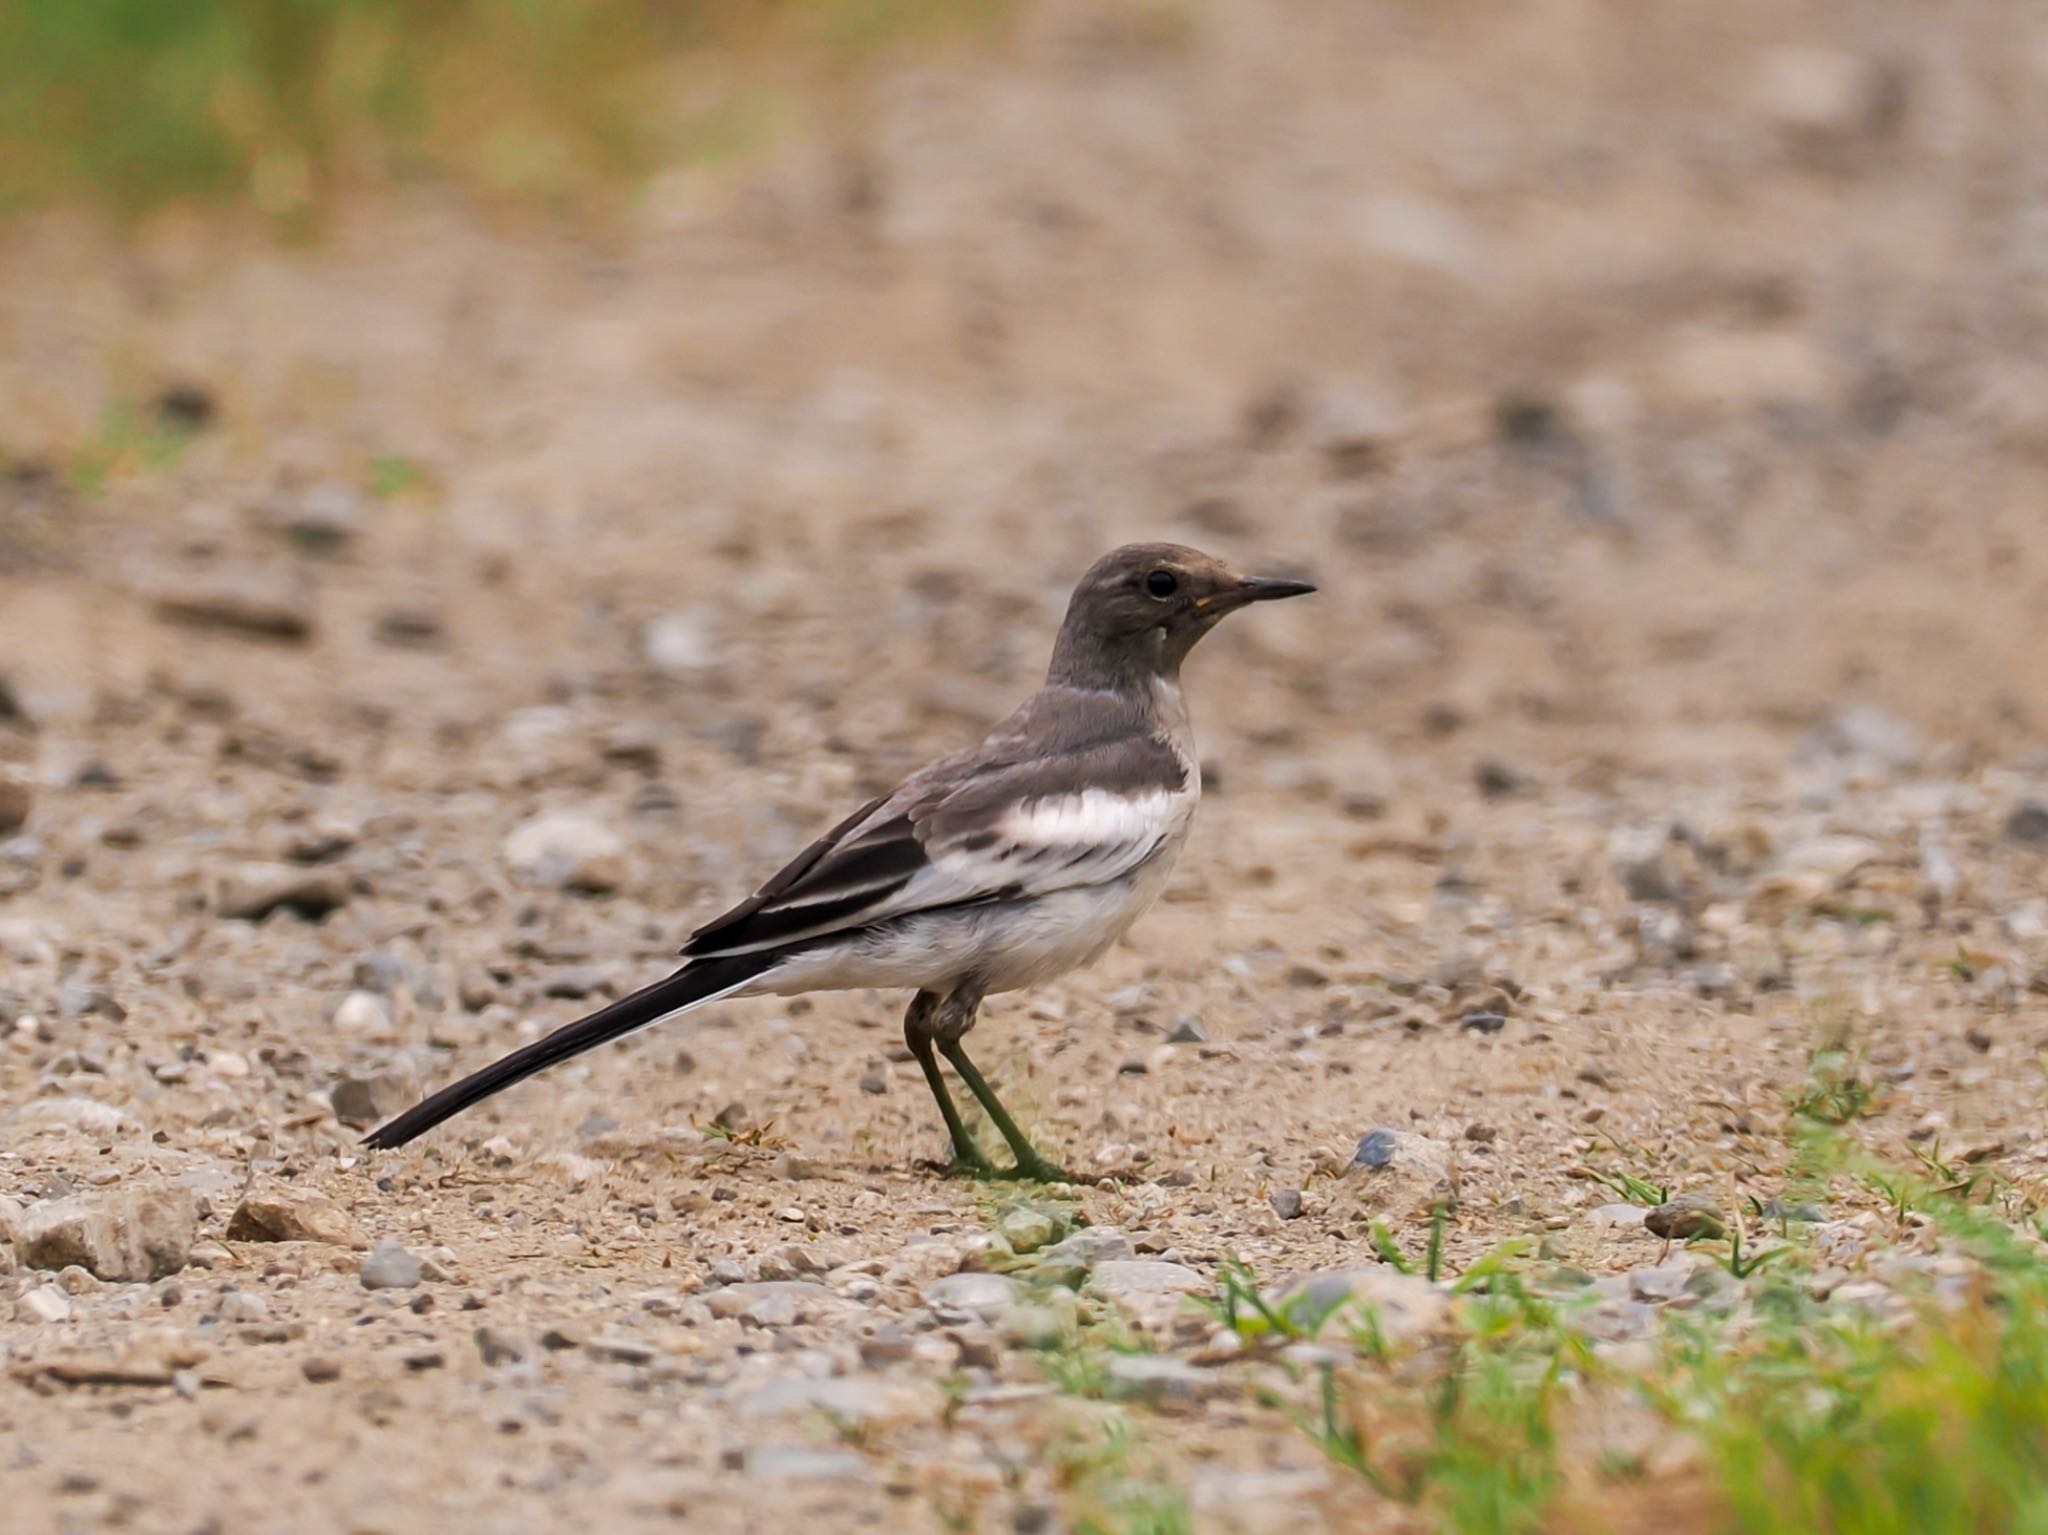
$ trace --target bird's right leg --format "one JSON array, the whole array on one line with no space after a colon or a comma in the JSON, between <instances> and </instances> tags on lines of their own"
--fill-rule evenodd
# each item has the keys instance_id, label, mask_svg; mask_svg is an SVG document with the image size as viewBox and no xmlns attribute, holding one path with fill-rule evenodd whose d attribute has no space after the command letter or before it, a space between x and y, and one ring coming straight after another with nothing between
<instances>
[{"instance_id":1,"label":"bird's right leg","mask_svg":"<svg viewBox=\"0 0 2048 1535\"><path fill-rule=\"evenodd\" d=\"M953 1159L950 1170L984 1178L993 1176L997 1170L974 1142L950 1096L935 1055L934 1044L943 999L936 993L919 990L906 1013L904 1027L906 1044L921 1067L944 1120L952 1143Z\"/></svg>"}]
</instances>

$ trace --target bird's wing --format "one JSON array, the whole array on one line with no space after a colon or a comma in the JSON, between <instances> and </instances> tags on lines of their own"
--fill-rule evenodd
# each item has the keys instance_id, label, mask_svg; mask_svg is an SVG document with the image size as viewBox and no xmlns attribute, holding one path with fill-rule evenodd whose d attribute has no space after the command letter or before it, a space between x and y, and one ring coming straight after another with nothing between
<instances>
[{"instance_id":1,"label":"bird's wing","mask_svg":"<svg viewBox=\"0 0 2048 1535\"><path fill-rule=\"evenodd\" d=\"M693 959L756 953L938 908L998 899L1016 899L1113 880L1137 867L1180 831L1192 809L1187 767L1169 742L1149 730L1123 730L1046 745L1000 733L972 753L940 762L842 822L739 906L695 932L682 952Z\"/></svg>"}]
</instances>

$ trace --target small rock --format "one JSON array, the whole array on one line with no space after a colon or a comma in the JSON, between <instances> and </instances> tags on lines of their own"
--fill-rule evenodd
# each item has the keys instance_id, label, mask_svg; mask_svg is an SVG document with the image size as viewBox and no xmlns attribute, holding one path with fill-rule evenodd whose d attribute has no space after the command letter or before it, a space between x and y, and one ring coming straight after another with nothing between
<instances>
[{"instance_id":1,"label":"small rock","mask_svg":"<svg viewBox=\"0 0 2048 1535\"><path fill-rule=\"evenodd\" d=\"M1201 1019L1191 1016L1181 1018L1167 1037L1169 1043L1181 1044L1190 1043L1206 1043L1210 1037Z\"/></svg>"},{"instance_id":2,"label":"small rock","mask_svg":"<svg viewBox=\"0 0 2048 1535\"><path fill-rule=\"evenodd\" d=\"M32 1100L6 1112L3 1120L11 1127L30 1131L46 1128L59 1128L98 1138L110 1138L119 1132L125 1122L120 1110L83 1095L69 1095L64 1097ZM21 1020L16 1019L17 1031Z\"/></svg>"},{"instance_id":3,"label":"small rock","mask_svg":"<svg viewBox=\"0 0 2048 1535\"><path fill-rule=\"evenodd\" d=\"M368 1290L415 1287L422 1281L422 1262L394 1239L386 1238L377 1244L362 1264L359 1274L361 1285Z\"/></svg>"},{"instance_id":4,"label":"small rock","mask_svg":"<svg viewBox=\"0 0 2048 1535\"><path fill-rule=\"evenodd\" d=\"M1026 1206L1019 1206L1005 1212L998 1223L998 1231L1014 1253L1024 1255L1036 1252L1052 1243L1060 1234L1062 1224L1047 1212Z\"/></svg>"},{"instance_id":5,"label":"small rock","mask_svg":"<svg viewBox=\"0 0 2048 1535\"><path fill-rule=\"evenodd\" d=\"M1046 1350L1060 1347L1065 1337L1065 1324L1060 1313L1049 1305L1021 1304L1011 1308L1002 1319L1003 1338L1009 1345L1035 1350Z\"/></svg>"},{"instance_id":6,"label":"small rock","mask_svg":"<svg viewBox=\"0 0 2048 1535\"><path fill-rule=\"evenodd\" d=\"M2015 808L2006 819L2003 833L2008 839L2028 844L2048 843L2048 806L2035 802L2026 802ZM0 830L4 830L4 811L0 811Z\"/></svg>"},{"instance_id":7,"label":"small rock","mask_svg":"<svg viewBox=\"0 0 2048 1535\"><path fill-rule=\"evenodd\" d=\"M358 536L364 520L364 499L353 487L339 482L322 482L297 493L282 494L267 502L262 510L265 521L301 547L318 553L340 548Z\"/></svg>"},{"instance_id":8,"label":"small rock","mask_svg":"<svg viewBox=\"0 0 2048 1535\"><path fill-rule=\"evenodd\" d=\"M303 1378L310 1383L321 1384L334 1382L340 1378L342 1371L340 1362L328 1356L314 1355L303 1360L300 1367Z\"/></svg>"},{"instance_id":9,"label":"small rock","mask_svg":"<svg viewBox=\"0 0 2048 1535\"><path fill-rule=\"evenodd\" d=\"M56 1287L47 1285L27 1290L15 1303L16 1320L45 1323L61 1323L69 1320L73 1310L70 1300Z\"/></svg>"},{"instance_id":10,"label":"small rock","mask_svg":"<svg viewBox=\"0 0 2048 1535\"><path fill-rule=\"evenodd\" d=\"M0 836L12 835L26 824L33 805L33 792L25 776L10 772L0 772Z\"/></svg>"},{"instance_id":11,"label":"small rock","mask_svg":"<svg viewBox=\"0 0 2048 1535\"><path fill-rule=\"evenodd\" d=\"M896 1421L928 1415L936 1409L933 1395L927 1388L855 1376L816 1378L798 1375L774 1380L740 1397L735 1406L742 1419L772 1417L794 1412L819 1412L832 1421L859 1424Z\"/></svg>"},{"instance_id":12,"label":"small rock","mask_svg":"<svg viewBox=\"0 0 2048 1535\"><path fill-rule=\"evenodd\" d=\"M1684 1263L1634 1269L1629 1275L1629 1293L1632 1299L1648 1303L1661 1304L1668 1303L1686 1294L1689 1269Z\"/></svg>"},{"instance_id":13,"label":"small rock","mask_svg":"<svg viewBox=\"0 0 2048 1535\"><path fill-rule=\"evenodd\" d=\"M414 1098L414 1087L410 1078L393 1073L382 1073L360 1078L345 1078L336 1083L330 1092L330 1102L337 1119L350 1126L364 1128L380 1122L408 1106Z\"/></svg>"},{"instance_id":14,"label":"small rock","mask_svg":"<svg viewBox=\"0 0 2048 1535\"><path fill-rule=\"evenodd\" d=\"M249 1191L234 1210L225 1233L226 1241L275 1242L306 1242L345 1247L360 1247L363 1243L348 1213L330 1199L314 1191L277 1187Z\"/></svg>"},{"instance_id":15,"label":"small rock","mask_svg":"<svg viewBox=\"0 0 2048 1535\"><path fill-rule=\"evenodd\" d=\"M345 905L348 899L348 888L338 874L330 870L269 863L255 863L238 866L221 877L216 888L215 909L223 918L257 921L281 909L306 919L316 921Z\"/></svg>"},{"instance_id":16,"label":"small rock","mask_svg":"<svg viewBox=\"0 0 2048 1535\"><path fill-rule=\"evenodd\" d=\"M1451 1147L1410 1132L1379 1129L1362 1138L1355 1152L1350 1172L1337 1193L1356 1200L1367 1211L1403 1215L1426 1215L1438 1207L1455 1208L1458 1196L1456 1161Z\"/></svg>"},{"instance_id":17,"label":"small rock","mask_svg":"<svg viewBox=\"0 0 2048 1535\"><path fill-rule=\"evenodd\" d=\"M716 652L711 640L708 624L700 615L688 612L672 612L658 616L648 622L642 633L642 652L649 665L658 671L672 675L691 675L716 664Z\"/></svg>"},{"instance_id":18,"label":"small rock","mask_svg":"<svg viewBox=\"0 0 2048 1535\"><path fill-rule=\"evenodd\" d=\"M760 1485L772 1487L792 1483L825 1482L841 1485L858 1485L872 1479L872 1473L866 1462L856 1454L789 1446L757 1446L745 1452L746 1471Z\"/></svg>"},{"instance_id":19,"label":"small rock","mask_svg":"<svg viewBox=\"0 0 2048 1535\"><path fill-rule=\"evenodd\" d=\"M1121 1304L1141 1303L1165 1297L1206 1291L1210 1287L1203 1275L1184 1264L1159 1260L1139 1259L1113 1259L1097 1263L1089 1274L1088 1287L1094 1294Z\"/></svg>"},{"instance_id":20,"label":"small rock","mask_svg":"<svg viewBox=\"0 0 2048 1535\"><path fill-rule=\"evenodd\" d=\"M504 859L514 876L530 884L597 894L613 891L626 881L626 844L612 828L590 817L570 812L542 813L519 826L504 844Z\"/></svg>"},{"instance_id":21,"label":"small rock","mask_svg":"<svg viewBox=\"0 0 2048 1535\"><path fill-rule=\"evenodd\" d=\"M329 1023L334 1023L334 1032L374 1040L388 1036L391 1031L391 1010L375 991L352 991L339 1002ZM335 1107L336 1115L340 1115L340 1107Z\"/></svg>"},{"instance_id":22,"label":"small rock","mask_svg":"<svg viewBox=\"0 0 2048 1535\"><path fill-rule=\"evenodd\" d=\"M528 1347L525 1338L502 1328L486 1325L475 1330L474 1340L484 1364L494 1368L523 1361L527 1356Z\"/></svg>"},{"instance_id":23,"label":"small rock","mask_svg":"<svg viewBox=\"0 0 2048 1535\"><path fill-rule=\"evenodd\" d=\"M873 1095L883 1095L888 1091L889 1073L887 1062L878 1062L869 1064L860 1080L859 1086L863 1092Z\"/></svg>"},{"instance_id":24,"label":"small rock","mask_svg":"<svg viewBox=\"0 0 2048 1535\"><path fill-rule=\"evenodd\" d=\"M1104 1384L1105 1394L1113 1399L1137 1400L1155 1408L1193 1405L1216 1393L1225 1383L1209 1372L1170 1355L1118 1353L1109 1358Z\"/></svg>"},{"instance_id":25,"label":"small rock","mask_svg":"<svg viewBox=\"0 0 2048 1535\"><path fill-rule=\"evenodd\" d=\"M832 1292L820 1283L793 1281L757 1281L727 1286L706 1296L706 1304L715 1318L737 1318L750 1326L763 1328L782 1327L806 1321L838 1303Z\"/></svg>"},{"instance_id":26,"label":"small rock","mask_svg":"<svg viewBox=\"0 0 2048 1535\"><path fill-rule=\"evenodd\" d=\"M152 1281L178 1272L188 1265L197 1233L197 1206L190 1192L176 1187L119 1189L31 1205L21 1218L16 1243L21 1260L31 1268L58 1270L75 1264L99 1278L116 1281Z\"/></svg>"},{"instance_id":27,"label":"small rock","mask_svg":"<svg viewBox=\"0 0 2048 1535\"><path fill-rule=\"evenodd\" d=\"M1275 1303L1303 1317L1323 1316L1323 1325L1341 1330L1347 1321L1357 1321L1362 1312L1370 1312L1387 1343L1400 1346L1420 1339L1439 1329L1449 1313L1450 1301L1445 1291L1421 1276L1403 1274L1389 1266L1374 1266L1313 1272L1286 1283L1275 1295Z\"/></svg>"},{"instance_id":28,"label":"small rock","mask_svg":"<svg viewBox=\"0 0 2048 1535\"><path fill-rule=\"evenodd\" d=\"M153 603L156 616L166 622L193 628L215 630L294 643L306 642L316 628L311 589L293 579L288 572L252 569L194 576L162 591Z\"/></svg>"},{"instance_id":29,"label":"small rock","mask_svg":"<svg viewBox=\"0 0 2048 1535\"><path fill-rule=\"evenodd\" d=\"M936 1311L962 1313L993 1321L1019 1300L1019 1288L1016 1282L1003 1274L964 1272L937 1279L924 1286L922 1296L926 1304Z\"/></svg>"},{"instance_id":30,"label":"small rock","mask_svg":"<svg viewBox=\"0 0 2048 1535\"><path fill-rule=\"evenodd\" d=\"M1645 1227L1649 1209L1643 1206L1624 1202L1614 1202L1596 1207L1590 1214L1594 1223L1600 1227L1627 1230Z\"/></svg>"},{"instance_id":31,"label":"small rock","mask_svg":"<svg viewBox=\"0 0 2048 1535\"><path fill-rule=\"evenodd\" d=\"M1304 1206L1301 1190L1292 1188L1280 1188L1269 1191L1268 1201L1275 1213L1281 1220L1294 1220L1302 1215Z\"/></svg>"},{"instance_id":32,"label":"small rock","mask_svg":"<svg viewBox=\"0 0 2048 1535\"><path fill-rule=\"evenodd\" d=\"M657 1356L656 1348L644 1341L613 1334L604 1334L586 1341L584 1351L596 1359L635 1365L643 1365L652 1362Z\"/></svg>"},{"instance_id":33,"label":"small rock","mask_svg":"<svg viewBox=\"0 0 2048 1535\"><path fill-rule=\"evenodd\" d=\"M438 614L422 608L403 607L386 609L376 617L374 629L375 637L382 643L393 648L428 649L439 645L444 637L444 624Z\"/></svg>"},{"instance_id":34,"label":"small rock","mask_svg":"<svg viewBox=\"0 0 2048 1535\"><path fill-rule=\"evenodd\" d=\"M1076 1231L1058 1243L1035 1254L1029 1268L1035 1279L1055 1284L1078 1284L1097 1263L1131 1258L1133 1251L1128 1238L1117 1227L1097 1226Z\"/></svg>"},{"instance_id":35,"label":"small rock","mask_svg":"<svg viewBox=\"0 0 2048 1535\"><path fill-rule=\"evenodd\" d=\"M1723 1220L1712 1201L1699 1195L1679 1195L1645 1212L1641 1224L1652 1234L1666 1240L1686 1241L1695 1238L1718 1238L1724 1234Z\"/></svg>"},{"instance_id":36,"label":"small rock","mask_svg":"<svg viewBox=\"0 0 2048 1535\"><path fill-rule=\"evenodd\" d=\"M1354 1165L1373 1170L1384 1168L1393 1161L1399 1137L1399 1132L1383 1129L1371 1131L1360 1139L1353 1158Z\"/></svg>"},{"instance_id":37,"label":"small rock","mask_svg":"<svg viewBox=\"0 0 2048 1535\"><path fill-rule=\"evenodd\" d=\"M220 1316L225 1321L236 1323L256 1323L267 1319L270 1313L269 1305L263 1296L249 1291L235 1290L223 1295L220 1304Z\"/></svg>"}]
</instances>

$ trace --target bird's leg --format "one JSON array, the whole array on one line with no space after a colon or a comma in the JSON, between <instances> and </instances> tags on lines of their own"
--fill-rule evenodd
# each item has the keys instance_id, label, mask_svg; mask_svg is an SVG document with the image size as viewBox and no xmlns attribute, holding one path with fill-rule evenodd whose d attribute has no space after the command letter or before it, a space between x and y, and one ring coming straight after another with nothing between
<instances>
[{"instance_id":1,"label":"bird's leg","mask_svg":"<svg viewBox=\"0 0 2048 1535\"><path fill-rule=\"evenodd\" d=\"M956 990L940 1004L937 1033L938 1047L984 1109L1015 1155L1016 1165L1007 1176L1047 1183L1072 1183L1074 1179L1055 1164L1041 1156L1008 1113L985 1078L965 1053L961 1038L971 1028L983 994L979 986L969 985Z\"/></svg>"},{"instance_id":2,"label":"bird's leg","mask_svg":"<svg viewBox=\"0 0 2048 1535\"><path fill-rule=\"evenodd\" d=\"M904 1026L906 1044L920 1065L947 1127L953 1150L952 1170L980 1177L993 1177L997 1170L974 1142L950 1096L934 1053L934 1037L937 1027L941 1000L936 993L919 990L907 1011Z\"/></svg>"}]
</instances>

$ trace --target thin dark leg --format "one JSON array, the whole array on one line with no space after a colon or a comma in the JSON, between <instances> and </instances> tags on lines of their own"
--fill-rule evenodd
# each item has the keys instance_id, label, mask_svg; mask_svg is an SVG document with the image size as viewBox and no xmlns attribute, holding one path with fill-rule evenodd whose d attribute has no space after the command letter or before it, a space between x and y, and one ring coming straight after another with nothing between
<instances>
[{"instance_id":1,"label":"thin dark leg","mask_svg":"<svg viewBox=\"0 0 2048 1535\"><path fill-rule=\"evenodd\" d=\"M966 1055L958 1037L941 1038L939 1048L980 1103L1017 1158L1013 1176L1046 1183L1070 1183L1076 1181L1058 1166L1042 1157L1024 1135L999 1100L986 1080Z\"/></svg>"},{"instance_id":2,"label":"thin dark leg","mask_svg":"<svg viewBox=\"0 0 2048 1535\"><path fill-rule=\"evenodd\" d=\"M946 1125L952 1145L954 1169L982 1177L994 1176L996 1169L974 1142L950 1096L934 1054L932 1030L940 999L931 992L918 992L905 1017L905 1042L920 1065Z\"/></svg>"}]
</instances>

